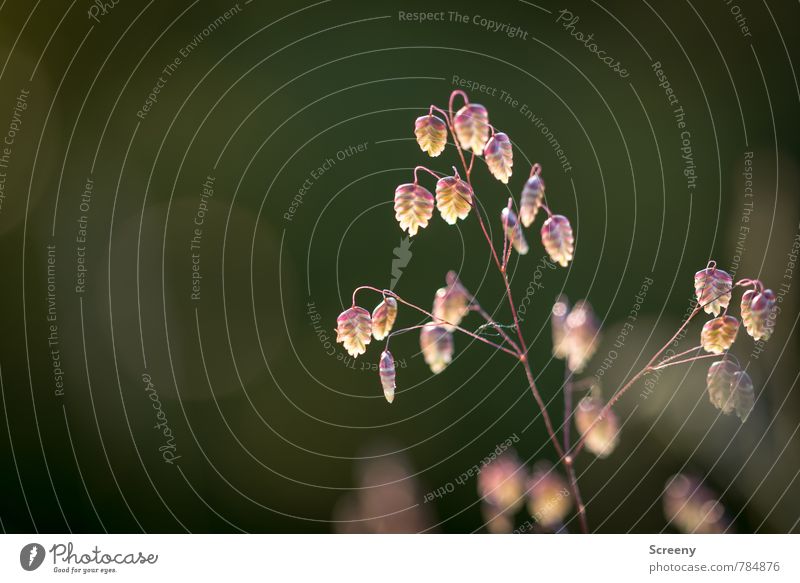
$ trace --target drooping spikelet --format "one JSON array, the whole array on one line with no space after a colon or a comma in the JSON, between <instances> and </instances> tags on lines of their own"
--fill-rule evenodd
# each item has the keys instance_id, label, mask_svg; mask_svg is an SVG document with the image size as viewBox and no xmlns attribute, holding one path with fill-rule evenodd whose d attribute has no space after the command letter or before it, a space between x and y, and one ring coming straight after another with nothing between
<instances>
[{"instance_id":1,"label":"drooping spikelet","mask_svg":"<svg viewBox=\"0 0 800 583\"><path fill-rule=\"evenodd\" d=\"M575 422L579 432L584 438L585 448L600 458L604 458L611 454L618 444L619 438L619 421L613 410L609 409L601 419L600 414L604 406L603 400L593 395L589 395L583 398L579 403L575 411Z\"/></svg>"},{"instance_id":2,"label":"drooping spikelet","mask_svg":"<svg viewBox=\"0 0 800 583\"><path fill-rule=\"evenodd\" d=\"M513 151L511 143L508 137L505 133L499 132L494 134L485 147L484 155L488 167L493 176L506 185L512 174L513 160Z\"/></svg>"},{"instance_id":3,"label":"drooping spikelet","mask_svg":"<svg viewBox=\"0 0 800 583\"><path fill-rule=\"evenodd\" d=\"M437 116L432 114L428 114L417 118L415 122L415 134L417 142L423 151L427 153L432 157L438 157L446 146L447 136L446 124L442 119Z\"/></svg>"},{"instance_id":4,"label":"drooping spikelet","mask_svg":"<svg viewBox=\"0 0 800 583\"><path fill-rule=\"evenodd\" d=\"M434 374L437 374L446 368L452 360L454 349L453 334L444 327L433 324L427 324L422 328L420 338L421 349L426 363Z\"/></svg>"},{"instance_id":5,"label":"drooping spikelet","mask_svg":"<svg viewBox=\"0 0 800 583\"><path fill-rule=\"evenodd\" d=\"M386 350L382 352L379 363L379 372L381 383L386 400L390 403L393 403L396 385L396 375L393 357L390 352Z\"/></svg>"},{"instance_id":6,"label":"drooping spikelet","mask_svg":"<svg viewBox=\"0 0 800 583\"><path fill-rule=\"evenodd\" d=\"M409 183L398 186L395 191L394 204L397 219L402 229L408 231L410 236L414 236L420 228L425 228L433 214L434 196L426 189L418 184Z\"/></svg>"},{"instance_id":7,"label":"drooping spikelet","mask_svg":"<svg viewBox=\"0 0 800 583\"><path fill-rule=\"evenodd\" d=\"M501 219L505 232L514 248L520 255L524 255L528 253L529 247L521 228L516 215L513 210L506 207L501 211Z\"/></svg>"},{"instance_id":8,"label":"drooping spikelet","mask_svg":"<svg viewBox=\"0 0 800 583\"><path fill-rule=\"evenodd\" d=\"M759 293L754 290L748 290L743 295L741 305L741 311L742 319L748 334L756 340L768 340L771 335L774 328L776 297L772 290L767 289Z\"/></svg>"},{"instance_id":9,"label":"drooping spikelet","mask_svg":"<svg viewBox=\"0 0 800 583\"><path fill-rule=\"evenodd\" d=\"M729 349L735 340L739 329L739 322L735 317L728 315L723 315L708 321L704 325L701 334L701 344L706 351L719 354Z\"/></svg>"},{"instance_id":10,"label":"drooping spikelet","mask_svg":"<svg viewBox=\"0 0 800 583\"><path fill-rule=\"evenodd\" d=\"M489 136L488 112L484 106L476 103L470 103L460 108L454 117L454 129L458 140L463 150L471 150L478 156L482 155L485 146Z\"/></svg>"},{"instance_id":11,"label":"drooping spikelet","mask_svg":"<svg viewBox=\"0 0 800 583\"><path fill-rule=\"evenodd\" d=\"M741 370L738 365L727 358L712 364L709 369L707 376L707 386L710 402L725 414L729 414L735 411L738 417L744 422L752 410L754 403L754 390L752 381L747 373Z\"/></svg>"},{"instance_id":12,"label":"drooping spikelet","mask_svg":"<svg viewBox=\"0 0 800 583\"><path fill-rule=\"evenodd\" d=\"M529 227L534 221L540 207L543 201L545 188L544 182L538 174L535 174L526 181L521 195L520 210L520 219L524 227Z\"/></svg>"},{"instance_id":13,"label":"drooping spikelet","mask_svg":"<svg viewBox=\"0 0 800 583\"><path fill-rule=\"evenodd\" d=\"M545 528L553 528L559 526L572 506L572 500L566 482L556 471L549 462L541 461L534 466L532 475L529 481L528 492L528 510L535 521Z\"/></svg>"},{"instance_id":14,"label":"drooping spikelet","mask_svg":"<svg viewBox=\"0 0 800 583\"><path fill-rule=\"evenodd\" d=\"M579 300L574 306L567 317L565 324L568 355L568 368L574 372L581 372L596 352L600 337L599 330L599 323L590 304L584 300Z\"/></svg>"},{"instance_id":15,"label":"drooping spikelet","mask_svg":"<svg viewBox=\"0 0 800 583\"><path fill-rule=\"evenodd\" d=\"M477 478L477 484L478 492L482 499L496 509L505 514L515 514L523 503L527 476L527 474L513 447L481 468Z\"/></svg>"},{"instance_id":16,"label":"drooping spikelet","mask_svg":"<svg viewBox=\"0 0 800 583\"><path fill-rule=\"evenodd\" d=\"M469 297L466 291L456 277L454 281L449 281L447 286L437 290L434 299L432 314L436 320L436 324L450 331L454 330L457 325L458 327L469 310Z\"/></svg>"},{"instance_id":17,"label":"drooping spikelet","mask_svg":"<svg viewBox=\"0 0 800 583\"><path fill-rule=\"evenodd\" d=\"M340 314L337 319L337 342L341 342L348 353L354 357L364 353L371 340L372 326L370 314L366 309L357 306L354 306Z\"/></svg>"},{"instance_id":18,"label":"drooping spikelet","mask_svg":"<svg viewBox=\"0 0 800 583\"><path fill-rule=\"evenodd\" d=\"M717 267L713 262L710 266L697 272L694 277L695 292L699 304L702 305L705 312L716 316L729 305L733 281L731 275Z\"/></svg>"},{"instance_id":19,"label":"drooping spikelet","mask_svg":"<svg viewBox=\"0 0 800 583\"><path fill-rule=\"evenodd\" d=\"M397 302L394 297L386 296L380 304L373 310L372 317L372 333L374 338L379 341L384 339L391 331L397 316L397 311L398 307Z\"/></svg>"},{"instance_id":20,"label":"drooping spikelet","mask_svg":"<svg viewBox=\"0 0 800 583\"><path fill-rule=\"evenodd\" d=\"M440 212L442 217L448 224L452 225L456 223L457 219L465 219L468 215L470 211L472 203L472 190L468 183L455 176L449 176L440 179L437 183L436 188L436 199L437 207Z\"/></svg>"},{"instance_id":21,"label":"drooping spikelet","mask_svg":"<svg viewBox=\"0 0 800 583\"><path fill-rule=\"evenodd\" d=\"M565 268L573 258L574 250L574 238L572 229L568 219L561 215L554 215L546 220L541 229L542 244L552 260Z\"/></svg>"}]
</instances>

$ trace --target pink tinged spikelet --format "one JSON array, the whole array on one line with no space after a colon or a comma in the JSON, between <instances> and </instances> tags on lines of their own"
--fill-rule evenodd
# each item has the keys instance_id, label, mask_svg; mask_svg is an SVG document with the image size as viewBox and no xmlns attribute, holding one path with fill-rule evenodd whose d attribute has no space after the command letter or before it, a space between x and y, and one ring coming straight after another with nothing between
<instances>
[{"instance_id":1,"label":"pink tinged spikelet","mask_svg":"<svg viewBox=\"0 0 800 583\"><path fill-rule=\"evenodd\" d=\"M575 412L575 420L576 426L585 440L585 447L599 458L605 458L613 452L619 442L619 423L616 414L610 409L601 420L596 422L604 406L602 400L594 396L587 396L580 401Z\"/></svg>"},{"instance_id":2,"label":"pink tinged spikelet","mask_svg":"<svg viewBox=\"0 0 800 583\"><path fill-rule=\"evenodd\" d=\"M773 331L776 312L775 308L776 304L776 296L772 290L767 289L759 293L753 290L749 290L743 294L741 306L742 319L748 334L753 337L755 341L764 340L768 340Z\"/></svg>"},{"instance_id":3,"label":"pink tinged spikelet","mask_svg":"<svg viewBox=\"0 0 800 583\"><path fill-rule=\"evenodd\" d=\"M494 177L506 185L512 174L513 160L513 152L511 143L508 137L505 133L499 132L494 134L486 145L484 153L485 160L490 171Z\"/></svg>"},{"instance_id":4,"label":"pink tinged spikelet","mask_svg":"<svg viewBox=\"0 0 800 583\"><path fill-rule=\"evenodd\" d=\"M512 448L481 468L477 480L478 493L486 503L503 513L510 514L516 513L524 501L525 483L527 477L522 464Z\"/></svg>"},{"instance_id":5,"label":"pink tinged spikelet","mask_svg":"<svg viewBox=\"0 0 800 583\"><path fill-rule=\"evenodd\" d=\"M543 201L545 188L543 180L538 174L534 174L526 182L521 195L520 212L519 217L524 227L529 227L534 221Z\"/></svg>"},{"instance_id":6,"label":"pink tinged spikelet","mask_svg":"<svg viewBox=\"0 0 800 583\"><path fill-rule=\"evenodd\" d=\"M583 300L577 302L567 317L565 324L568 359L568 367L574 372L581 372L596 352L599 341L599 324L591 306L587 301Z\"/></svg>"},{"instance_id":7,"label":"pink tinged spikelet","mask_svg":"<svg viewBox=\"0 0 800 583\"><path fill-rule=\"evenodd\" d=\"M434 300L432 313L438 325L452 332L457 327L469 311L469 299L464 289L457 280L448 284L448 286L437 290Z\"/></svg>"},{"instance_id":8,"label":"pink tinged spikelet","mask_svg":"<svg viewBox=\"0 0 800 583\"><path fill-rule=\"evenodd\" d=\"M410 236L415 236L419 228L426 228L433 213L434 197L427 189L417 184L407 183L397 187L395 191L394 206L397 219L402 229L408 231Z\"/></svg>"},{"instance_id":9,"label":"pink tinged spikelet","mask_svg":"<svg viewBox=\"0 0 800 583\"><path fill-rule=\"evenodd\" d=\"M729 305L733 281L731 276L726 272L713 266L696 272L694 279L695 291L698 302L702 305L705 312L716 316Z\"/></svg>"},{"instance_id":10,"label":"pink tinged spikelet","mask_svg":"<svg viewBox=\"0 0 800 583\"><path fill-rule=\"evenodd\" d=\"M528 486L528 510L536 522L546 528L552 528L560 525L572 506L572 500L569 494L567 483L552 467L550 463L542 461L535 465Z\"/></svg>"},{"instance_id":11,"label":"pink tinged spikelet","mask_svg":"<svg viewBox=\"0 0 800 583\"><path fill-rule=\"evenodd\" d=\"M415 122L415 133L416 139L421 149L432 157L438 157L446 146L447 134L445 122L440 118L432 114L428 114L417 118Z\"/></svg>"},{"instance_id":12,"label":"pink tinged spikelet","mask_svg":"<svg viewBox=\"0 0 800 583\"><path fill-rule=\"evenodd\" d=\"M381 383L386 400L390 403L392 403L394 399L396 384L396 375L393 357L390 352L386 350L382 352L379 363L379 371Z\"/></svg>"},{"instance_id":13,"label":"pink tinged spikelet","mask_svg":"<svg viewBox=\"0 0 800 583\"><path fill-rule=\"evenodd\" d=\"M454 129L458 140L463 150L471 150L478 156L482 155L485 146L489 136L488 112L484 106L476 103L470 103L460 108L454 117Z\"/></svg>"},{"instance_id":14,"label":"pink tinged spikelet","mask_svg":"<svg viewBox=\"0 0 800 583\"><path fill-rule=\"evenodd\" d=\"M701 343L704 349L708 352L720 354L729 349L735 340L739 329L739 322L735 317L728 315L723 315L706 322L701 333Z\"/></svg>"},{"instance_id":15,"label":"pink tinged spikelet","mask_svg":"<svg viewBox=\"0 0 800 583\"><path fill-rule=\"evenodd\" d=\"M373 310L372 317L372 334L375 339L379 341L384 339L391 331L397 316L397 302L394 297L388 296Z\"/></svg>"},{"instance_id":16,"label":"pink tinged spikelet","mask_svg":"<svg viewBox=\"0 0 800 583\"><path fill-rule=\"evenodd\" d=\"M574 250L574 238L572 229L568 219L561 215L552 215L543 225L541 229L542 244L552 260L565 268L573 258Z\"/></svg>"},{"instance_id":17,"label":"pink tinged spikelet","mask_svg":"<svg viewBox=\"0 0 800 583\"><path fill-rule=\"evenodd\" d=\"M743 371L731 360L726 359L715 362L710 366L707 376L707 385L710 402L723 413L727 415L735 411L742 422L746 420L754 406L754 389L752 381L747 373Z\"/></svg>"},{"instance_id":18,"label":"pink tinged spikelet","mask_svg":"<svg viewBox=\"0 0 800 583\"><path fill-rule=\"evenodd\" d=\"M510 208L504 208L501 213L501 219L505 232L514 248L520 255L524 255L528 253L529 247L515 213Z\"/></svg>"},{"instance_id":19,"label":"pink tinged spikelet","mask_svg":"<svg viewBox=\"0 0 800 583\"><path fill-rule=\"evenodd\" d=\"M337 321L337 342L343 343L345 349L351 356L356 357L366 351L366 346L371 342L372 325L370 313L363 308L355 306L339 314Z\"/></svg>"},{"instance_id":20,"label":"pink tinged spikelet","mask_svg":"<svg viewBox=\"0 0 800 583\"><path fill-rule=\"evenodd\" d=\"M437 182L436 189L436 199L437 207L442 217L448 224L453 225L460 219L465 219L468 215L471 209L472 201L472 190L468 183L455 176L443 177Z\"/></svg>"},{"instance_id":21,"label":"pink tinged spikelet","mask_svg":"<svg viewBox=\"0 0 800 583\"><path fill-rule=\"evenodd\" d=\"M434 324L427 324L422 328L420 336L420 343L422 352L426 363L434 374L437 374L446 368L452 360L454 349L453 334L442 326L438 326Z\"/></svg>"}]
</instances>

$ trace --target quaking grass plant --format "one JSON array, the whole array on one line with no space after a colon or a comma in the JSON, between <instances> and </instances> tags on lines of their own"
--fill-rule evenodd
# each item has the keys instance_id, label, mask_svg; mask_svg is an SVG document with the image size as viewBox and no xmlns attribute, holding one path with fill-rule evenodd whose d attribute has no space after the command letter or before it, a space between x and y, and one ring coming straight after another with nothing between
<instances>
[{"instance_id":1,"label":"quaking grass plant","mask_svg":"<svg viewBox=\"0 0 800 583\"><path fill-rule=\"evenodd\" d=\"M559 296L551 311L553 355L565 361L565 381L563 385L564 417L557 433L534 377L529 351L514 302L507 269L512 251L524 256L529 250L525 232L541 213L547 216L540 230L541 243L553 262L565 268L572 261L575 250L573 230L567 217L552 212L546 200L541 165L533 164L518 201L512 198L496 207L503 235L502 245L493 241L471 180L476 158L482 158L491 175L506 185L513 173L513 148L508 136L491 125L486 107L470 102L466 93L457 89L450 94L447 111L432 104L427 114L416 119L414 132L420 148L433 158L442 154L451 136L462 168L444 176L422 165L415 167L412 182L399 185L394 192L394 208L399 226L412 237L429 225L436 207L447 225L474 215L491 253L492 260L502 280L514 323L507 326L494 321L453 271L446 273L446 286L436 291L431 312L389 290L366 285L354 289L351 306L337 318L337 339L354 358L364 353L373 338L386 343L379 359L380 382L387 402L394 402L396 381L395 361L388 347L394 335L418 329L423 358L434 374L442 372L453 359L455 333L460 333L508 355L520 363L559 462L567 477L566 485L551 469L538 465L527 488L532 513L547 519L545 526L559 523L573 505L563 496L546 499L536 492L570 492L583 533L590 531L574 467L575 459L585 449L601 459L611 454L619 441L619 423L612 407L637 381L659 370L708 358L719 358L708 369L707 386L710 402L725 414L735 413L744 422L755 404L753 382L729 351L739 332L740 320L728 313L734 288L745 288L741 301L740 316L747 333L756 340L766 340L774 329L776 295L758 280L746 279L735 281L713 261L694 275L696 305L671 338L634 374L605 401L595 378L575 380L595 353L600 335L598 322L588 301L580 301L570 308L567 298ZM484 500L498 517L509 520L521 499L511 475L518 473L518 464L501 462L489 471L485 467L478 485ZM668 357L664 354L682 338L688 325L701 311L715 316L703 326L699 345ZM428 319L422 324L394 330L399 304L423 314ZM371 313L356 303L359 292L377 292L383 298ZM461 326L471 313L483 321L474 331ZM420 171L435 181L435 196L420 182ZM573 393L588 389L588 393L573 410ZM578 431L577 440L569 436L573 417ZM454 113L454 102L460 98L465 104ZM491 340L485 333L492 330Z\"/></svg>"}]
</instances>

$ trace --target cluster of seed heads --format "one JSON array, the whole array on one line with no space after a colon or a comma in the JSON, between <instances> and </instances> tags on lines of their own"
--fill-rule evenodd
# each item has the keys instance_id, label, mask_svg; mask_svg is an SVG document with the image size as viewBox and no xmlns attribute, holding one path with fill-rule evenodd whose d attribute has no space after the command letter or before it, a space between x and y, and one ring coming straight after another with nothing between
<instances>
[{"instance_id":1,"label":"cluster of seed heads","mask_svg":"<svg viewBox=\"0 0 800 583\"><path fill-rule=\"evenodd\" d=\"M721 354L721 359L711 364L706 378L710 402L724 414L735 413L743 422L755 406L753 382L729 351L739 335L740 320L728 313L735 287L745 288L740 305L740 319L748 335L758 342L770 338L776 315L776 295L756 279L735 280L712 261L693 278L697 305L678 333L701 311L714 316L702 326L699 346L665 359L664 352L677 335L653 355L649 363L605 401L596 379L576 379L596 353L600 337L600 324L590 304L584 299L571 306L566 296L559 296L551 310L553 356L566 361L564 443L560 445L531 373L523 334L516 316L513 327L519 339L513 339L485 312L452 271L447 274L446 284L435 292L430 313L389 290L365 286L355 289L352 305L337 318L337 339L353 358L363 354L373 338L386 343L379 360L380 381L386 401L393 403L396 387L396 367L388 344L393 335L419 329L421 353L433 374L441 373L452 362L455 348L454 333L461 332L514 356L523 364L550 436L570 477L568 485L552 468L537 466L530 480L522 480L518 461L510 454L480 472L479 487L484 506L492 512L491 524L506 524L527 491L531 514L544 525L558 525L573 504L577 507L584 531L588 529L573 467L573 459L584 447L600 459L611 455L619 442L620 423L611 407L637 380L658 369ZM451 135L464 169L463 177L453 166L453 174L442 174L420 165L414 169L413 180L395 188L394 208L399 227L413 237L430 225L435 206L448 226L475 214L505 282L508 302L513 306L506 268L512 249L524 256L530 249L524 231L532 226L542 208L547 216L540 230L542 245L554 263L566 268L574 258L575 240L569 220L548 208L540 164L533 164L517 202L512 198L498 206L503 236L502 261L486 229L471 178L475 157L482 157L493 177L506 185L513 175L513 145L506 134L495 130L483 105L469 102L464 92L457 90L451 95L448 113L434 105L415 121L414 133L421 150L434 158L444 153ZM430 318L423 323L394 331L400 302ZM581 439L573 445L570 440L572 391L589 380L589 392L575 405L574 422ZM356 293L363 288L379 292L383 299L371 313L356 304ZM460 327L466 317L477 312L487 321L473 332ZM435 197L417 178L420 170L435 178ZM504 344L495 344L478 333L487 326L494 328ZM466 104L453 114L453 99L459 94ZM674 520L689 523L696 517L676 516ZM668 491L675 498L677 485Z\"/></svg>"}]
</instances>

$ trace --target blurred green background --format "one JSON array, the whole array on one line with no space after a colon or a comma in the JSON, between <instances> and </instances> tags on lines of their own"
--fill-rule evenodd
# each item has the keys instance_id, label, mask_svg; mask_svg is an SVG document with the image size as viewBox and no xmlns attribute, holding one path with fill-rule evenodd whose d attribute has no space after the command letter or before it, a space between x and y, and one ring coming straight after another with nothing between
<instances>
[{"instance_id":1,"label":"blurred green background","mask_svg":"<svg viewBox=\"0 0 800 583\"><path fill-rule=\"evenodd\" d=\"M445 173L458 161L453 147L431 160L413 142L413 121L433 103L445 107L456 76L497 90L471 93L515 144L515 173L506 188L479 166L473 180L499 242L499 210L520 190L532 162L542 163L550 207L571 218L578 245L571 267L534 274L544 254L534 226L527 257L512 256L512 284L519 301L537 280L523 324L539 386L555 418L560 418L563 362L552 359L548 313L558 293L589 300L603 323L604 340L585 374L594 374L612 349L619 354L602 381L609 394L678 328L692 293L692 275L714 257L721 267L784 289L776 332L760 353L743 333L733 349L755 382L758 401L748 423L721 416L706 400L704 363L668 370L646 400L636 388L620 402L621 444L605 461L583 454L577 465L590 523L597 532L670 532L659 501L666 479L679 471L695 475L720 496L738 532L795 532L800 514L797 316L799 286L791 254L798 236L799 130L797 3L708 2L392 2L197 2L38 3L10 0L0 7L0 134L13 130L0 210L2 416L0 420L0 518L4 531L146 532L317 532L375 530L484 531L474 478L427 504L425 494L452 482L512 435L526 465L555 457L520 368L507 356L458 336L454 364L434 377L423 362L415 332L393 339L391 352L401 361L396 402L386 404L374 369L381 351L376 342L352 365L333 341L335 319L357 285L390 286L393 259L405 236L394 219L391 194L419 163ZM474 216L450 228L436 216L414 239L394 291L426 309L451 268L501 323L512 317ZM688 189L681 132L652 63L659 63L684 111L697 186ZM601 62L557 20L562 9L579 18L572 30L587 34L629 72L624 79ZM646 278L653 278L631 336L620 349L613 344ZM565 170L547 137L524 113L525 108L544 121L570 162ZM386 481L405 485L358 507L358 499ZM521 28L516 39L480 26L483 18ZM400 13L442 12L440 21L406 22ZM753 198L745 197L745 157L752 154ZM63 395L54 384L53 347L64 375ZM364 514L400 516L397 522L364 521ZM404 472L379 467L400 455ZM398 327L420 322L401 309ZM79 265L85 266L85 289L76 292ZM359 301L370 310L379 300L366 292ZM48 246L54 246L52 280L48 282ZM58 345L48 345L52 325L57 325ZM467 23L451 21L450 10L467 16ZM157 86L156 102L142 109Z\"/></svg>"}]
</instances>

